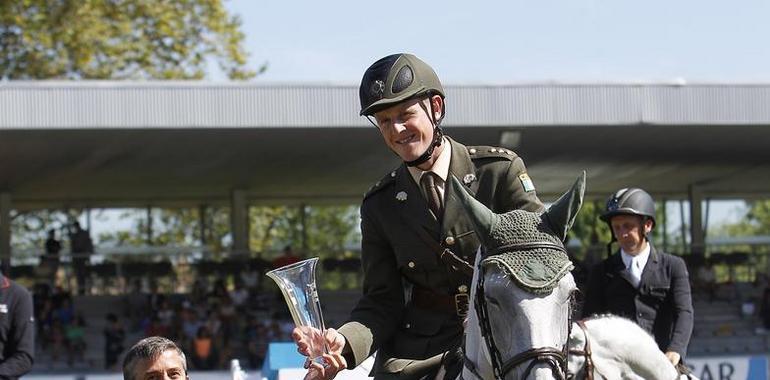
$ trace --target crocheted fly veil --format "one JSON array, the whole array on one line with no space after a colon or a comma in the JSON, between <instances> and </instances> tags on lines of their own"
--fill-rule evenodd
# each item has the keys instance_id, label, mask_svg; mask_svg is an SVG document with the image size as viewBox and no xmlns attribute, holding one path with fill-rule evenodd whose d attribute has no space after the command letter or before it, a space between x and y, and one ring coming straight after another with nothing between
<instances>
[{"instance_id":1,"label":"crocheted fly veil","mask_svg":"<svg viewBox=\"0 0 770 380\"><path fill-rule=\"evenodd\" d=\"M585 187L585 173L584 171L571 188L544 212L531 212L523 210L516 210L501 214L496 214L467 193L457 179L453 177L451 181L455 189L463 189L455 192L468 215L475 225L475 230L483 246L481 266L497 265L509 275L519 287L534 294L549 294L563 276L573 268L563 244L582 203Z\"/></svg>"}]
</instances>

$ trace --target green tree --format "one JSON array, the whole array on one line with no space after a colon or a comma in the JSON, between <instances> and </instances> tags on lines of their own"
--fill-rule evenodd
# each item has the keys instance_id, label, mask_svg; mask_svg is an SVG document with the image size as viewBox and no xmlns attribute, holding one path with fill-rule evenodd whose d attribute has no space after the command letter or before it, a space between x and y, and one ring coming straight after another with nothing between
<instances>
[{"instance_id":1,"label":"green tree","mask_svg":"<svg viewBox=\"0 0 770 380\"><path fill-rule=\"evenodd\" d=\"M136 0L21 0L17 1L0 1L0 80L23 79L203 79L209 71L208 63L215 62L230 79L239 80L251 79L266 69L266 62L255 71L246 67L247 55L243 46L244 35L240 30L241 21L237 16L228 14L221 0L164 0L158 1ZM119 231L98 238L118 244L178 244L200 238L196 210L163 210L152 241L148 242L146 236L146 218L137 217L144 211L126 212L125 217L136 217L139 221L130 231ZM16 249L33 249L42 245L47 227L64 225L81 214L81 209L68 212L37 210L14 215L12 226L13 243ZM208 241L218 248L224 240L220 221L229 219L227 210L217 209L211 212L212 227Z\"/></svg>"},{"instance_id":2,"label":"green tree","mask_svg":"<svg viewBox=\"0 0 770 380\"><path fill-rule=\"evenodd\" d=\"M246 67L247 55L242 45L244 36L240 29L240 19L236 16L228 14L221 0L166 0L158 1L136 0L21 0L0 2L0 79L200 79L206 76L208 60L215 60L230 79L247 79L255 76L256 72ZM267 65L263 65L257 71L263 72Z\"/></svg>"},{"instance_id":3,"label":"green tree","mask_svg":"<svg viewBox=\"0 0 770 380\"><path fill-rule=\"evenodd\" d=\"M755 200L747 203L748 208L748 212L744 220L736 224L727 226L728 232L733 236L770 235L770 200Z\"/></svg>"},{"instance_id":4,"label":"green tree","mask_svg":"<svg viewBox=\"0 0 770 380\"><path fill-rule=\"evenodd\" d=\"M359 219L357 207L353 206L314 206L282 207L254 207L250 209L251 233L251 249L260 252L276 252L286 245L291 245L306 255L315 256L339 256L345 254L348 246L358 244L360 236L357 232L357 227ZM303 231L302 212L303 207L305 215L304 226L307 230Z\"/></svg>"}]
</instances>

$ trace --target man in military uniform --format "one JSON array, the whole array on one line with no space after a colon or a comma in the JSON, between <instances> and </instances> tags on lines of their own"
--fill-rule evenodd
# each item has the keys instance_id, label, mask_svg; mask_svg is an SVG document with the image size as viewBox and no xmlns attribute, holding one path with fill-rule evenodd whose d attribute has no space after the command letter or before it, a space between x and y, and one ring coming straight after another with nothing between
<instances>
[{"instance_id":1,"label":"man in military uniform","mask_svg":"<svg viewBox=\"0 0 770 380\"><path fill-rule=\"evenodd\" d=\"M584 317L602 313L610 313L628 318L653 335L659 347L675 366L685 356L693 326L693 311L688 273L684 262L681 258L657 250L648 238L655 225L655 205L651 196L640 188L627 188L618 191L609 198L606 211L600 218L610 225L613 239L610 244L617 240L620 250L595 266L591 272L587 286L583 313Z\"/></svg>"},{"instance_id":2,"label":"man in military uniform","mask_svg":"<svg viewBox=\"0 0 770 380\"><path fill-rule=\"evenodd\" d=\"M361 210L363 285L363 296L351 314L350 321L337 330L329 329L326 334L330 355L326 355L325 366L308 363L310 379L332 378L343 368L354 368L378 350L373 374L376 379L398 378L415 379L435 374L445 353L461 344L475 252L480 244L454 192L462 191L451 187L447 177L455 175L477 199L498 214L517 208L536 212L543 208L521 158L508 149L483 146L465 146L443 135L440 124L445 114L444 90L436 74L427 64L411 54L394 54L378 60L365 72L360 87L361 115L366 116L378 129L388 147L405 162L381 179L365 195ZM293 334L301 353L307 354L308 342L299 328Z\"/></svg>"}]
</instances>

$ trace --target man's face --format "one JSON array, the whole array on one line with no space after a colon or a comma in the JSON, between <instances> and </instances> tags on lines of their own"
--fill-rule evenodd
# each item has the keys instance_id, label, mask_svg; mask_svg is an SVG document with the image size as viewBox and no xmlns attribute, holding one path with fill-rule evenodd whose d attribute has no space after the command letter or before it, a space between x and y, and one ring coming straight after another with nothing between
<instances>
[{"instance_id":1,"label":"man's face","mask_svg":"<svg viewBox=\"0 0 770 380\"><path fill-rule=\"evenodd\" d=\"M652 226L652 220L647 220L642 224L642 217L634 215L621 215L612 216L610 222L612 230L619 244L624 251L631 255L635 255L639 253L645 248L647 243L643 234L651 232Z\"/></svg>"},{"instance_id":2,"label":"man's face","mask_svg":"<svg viewBox=\"0 0 770 380\"><path fill-rule=\"evenodd\" d=\"M177 351L172 349L165 351L155 359L144 359L139 361L136 365L134 373L136 374L134 378L142 380L178 380L187 379L185 368L185 364L181 356Z\"/></svg>"},{"instance_id":3,"label":"man's face","mask_svg":"<svg viewBox=\"0 0 770 380\"><path fill-rule=\"evenodd\" d=\"M404 161L412 161L420 157L429 147L432 142L434 125L429 115L431 109L427 99L416 99L398 104L374 114L374 118L387 146L393 151ZM439 96L434 96L430 101L434 101L434 108L438 113L443 104Z\"/></svg>"}]
</instances>

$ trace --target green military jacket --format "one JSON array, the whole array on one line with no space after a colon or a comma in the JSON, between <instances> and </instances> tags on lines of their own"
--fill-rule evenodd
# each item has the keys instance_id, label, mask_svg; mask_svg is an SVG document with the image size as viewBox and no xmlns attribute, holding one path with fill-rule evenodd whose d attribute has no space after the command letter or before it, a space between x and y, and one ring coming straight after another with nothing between
<instances>
[{"instance_id":1,"label":"green military jacket","mask_svg":"<svg viewBox=\"0 0 770 380\"><path fill-rule=\"evenodd\" d=\"M389 173L367 193L361 207L363 295L351 314L350 321L338 329L346 339L349 351L346 355L350 369L358 365L374 352L379 351L372 373L377 379L394 378L408 379L421 377L439 365L443 353L459 344L463 336L462 319L455 313L427 310L416 307L410 303L410 290L418 287L442 294L451 295L470 288L470 279L449 269L436 252L414 228L419 225L441 244L472 265L480 242L453 192L457 191L447 183L444 195L444 215L442 225L433 217L418 186L403 164L394 171ZM451 145L450 175L456 176L477 199L497 213L518 209L537 211L543 209L521 158L510 150L485 146L467 147L448 138Z\"/></svg>"}]
</instances>

